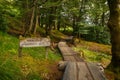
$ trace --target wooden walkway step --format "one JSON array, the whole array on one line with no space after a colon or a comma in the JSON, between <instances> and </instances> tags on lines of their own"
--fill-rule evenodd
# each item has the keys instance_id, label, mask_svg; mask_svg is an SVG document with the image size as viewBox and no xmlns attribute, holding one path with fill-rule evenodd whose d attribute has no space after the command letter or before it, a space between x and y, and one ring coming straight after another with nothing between
<instances>
[{"instance_id":1,"label":"wooden walkway step","mask_svg":"<svg viewBox=\"0 0 120 80\"><path fill-rule=\"evenodd\" d=\"M99 69L100 68L96 66L96 64L81 62L68 62L66 66L65 71L63 77L63 79L61 80L107 80L105 76L104 77L104 73Z\"/></svg>"},{"instance_id":2,"label":"wooden walkway step","mask_svg":"<svg viewBox=\"0 0 120 80\"><path fill-rule=\"evenodd\" d=\"M105 76L103 71L101 71L100 66L98 66L94 63L85 62L85 61L78 56L76 52L71 49L66 43L67 42L59 42L58 47L61 52L61 53L63 57L63 61L64 59L65 63L63 62L64 63L60 64L61 65L59 66L63 68L64 66L65 71L63 77L63 79L61 80L107 80Z\"/></svg>"},{"instance_id":3,"label":"wooden walkway step","mask_svg":"<svg viewBox=\"0 0 120 80\"><path fill-rule=\"evenodd\" d=\"M79 55L69 47L66 43L67 42L59 42L58 45L59 50L60 50L63 57L63 60L66 61L84 61L84 60L77 56Z\"/></svg>"}]
</instances>

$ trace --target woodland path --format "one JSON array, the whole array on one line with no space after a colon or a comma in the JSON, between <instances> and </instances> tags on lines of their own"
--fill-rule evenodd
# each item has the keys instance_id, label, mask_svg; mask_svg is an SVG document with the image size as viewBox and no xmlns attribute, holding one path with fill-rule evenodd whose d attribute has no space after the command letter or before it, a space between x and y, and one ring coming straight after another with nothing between
<instances>
[{"instance_id":1,"label":"woodland path","mask_svg":"<svg viewBox=\"0 0 120 80\"><path fill-rule=\"evenodd\" d=\"M60 51L61 51L63 58L64 61L70 61L83 62L84 60L79 57L77 52L73 51L66 43L67 42L62 41L64 42L59 42L58 46Z\"/></svg>"},{"instance_id":2,"label":"woodland path","mask_svg":"<svg viewBox=\"0 0 120 80\"><path fill-rule=\"evenodd\" d=\"M102 71L100 66L94 63L90 63L85 61L81 58L79 57L77 53L70 48L65 41L62 41L58 43L58 47L63 57L63 59L65 62L66 63L62 64L62 67L66 67L63 69L65 70L64 72L63 79L61 80L107 80L105 76L103 71Z\"/></svg>"}]
</instances>

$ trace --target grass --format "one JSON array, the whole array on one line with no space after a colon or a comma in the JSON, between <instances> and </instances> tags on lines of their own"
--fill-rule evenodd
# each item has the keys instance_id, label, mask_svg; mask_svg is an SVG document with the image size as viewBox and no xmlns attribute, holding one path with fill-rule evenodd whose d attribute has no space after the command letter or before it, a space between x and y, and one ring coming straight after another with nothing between
<instances>
[{"instance_id":1,"label":"grass","mask_svg":"<svg viewBox=\"0 0 120 80\"><path fill-rule=\"evenodd\" d=\"M60 72L56 70L52 70L52 69L48 67L52 67L56 68L57 64L58 61L61 60L61 55L57 53L55 53L49 49L48 52L48 59L45 59L45 49L44 47L30 48L23 48L22 51L23 56L20 58L19 59L18 55L19 39L10 35L9 35L6 33L0 32L0 80L41 80L45 79L48 80L48 78L52 77L48 75L51 74L56 74ZM58 75L59 77L59 74Z\"/></svg>"},{"instance_id":2,"label":"grass","mask_svg":"<svg viewBox=\"0 0 120 80\"><path fill-rule=\"evenodd\" d=\"M65 35L57 30L52 30L52 32L51 37L53 41L60 41L62 39L66 39L64 38L69 37Z\"/></svg>"},{"instance_id":3,"label":"grass","mask_svg":"<svg viewBox=\"0 0 120 80\"><path fill-rule=\"evenodd\" d=\"M57 64L60 59L61 61L61 55L57 53L55 53L49 49L48 55L48 59L45 59L45 49L44 47L28 48L23 48L22 51L23 56L20 58L19 59L18 55L19 39L10 35L9 35L6 33L0 32L0 80L58 80L58 78L60 79L61 74L57 69ZM72 48L76 51L80 53L82 52L84 53L84 57L83 57L86 61L91 62L100 62L105 68L110 63L111 57L110 47L111 48L109 45L98 44L93 42L89 42L81 40L80 39L80 43L77 43L76 47ZM59 39L67 37L61 33L57 32L58 31L53 31L53 35L56 36L58 36Z\"/></svg>"},{"instance_id":4,"label":"grass","mask_svg":"<svg viewBox=\"0 0 120 80\"><path fill-rule=\"evenodd\" d=\"M84 57L83 55L83 57L86 61L90 62L94 62L103 63L101 64L105 67L107 67L110 62L111 58L110 46L96 43L92 42L89 42L81 40L80 43L78 43L76 47L73 48L74 50L80 53L83 52Z\"/></svg>"},{"instance_id":5,"label":"grass","mask_svg":"<svg viewBox=\"0 0 120 80\"><path fill-rule=\"evenodd\" d=\"M93 42L83 41L85 40L80 40L80 44L78 40L76 46L75 46L72 48L80 54L80 58L81 56L81 52L83 52L84 56L81 57L83 58L88 62L90 62L101 63L104 68L106 68L109 64L111 60L111 46L109 45L100 44ZM105 69L105 74L108 80L116 80L114 78L115 74L107 69Z\"/></svg>"}]
</instances>

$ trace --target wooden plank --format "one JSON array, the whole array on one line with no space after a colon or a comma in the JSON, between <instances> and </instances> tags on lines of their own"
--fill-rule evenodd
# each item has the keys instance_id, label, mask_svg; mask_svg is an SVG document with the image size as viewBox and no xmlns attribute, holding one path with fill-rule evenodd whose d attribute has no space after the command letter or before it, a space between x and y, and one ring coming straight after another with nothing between
<instances>
[{"instance_id":1,"label":"wooden plank","mask_svg":"<svg viewBox=\"0 0 120 80\"><path fill-rule=\"evenodd\" d=\"M68 63L65 70L63 77L63 79L61 80L77 80L76 74L77 76L76 69L77 71L76 67L76 63L74 62L68 62Z\"/></svg>"},{"instance_id":2,"label":"wooden plank","mask_svg":"<svg viewBox=\"0 0 120 80\"><path fill-rule=\"evenodd\" d=\"M104 75L95 64L91 63L79 62L68 62L66 66L65 71L63 76L63 80L107 80Z\"/></svg>"},{"instance_id":3,"label":"wooden plank","mask_svg":"<svg viewBox=\"0 0 120 80\"><path fill-rule=\"evenodd\" d=\"M74 56L74 58L77 60L75 61L84 62L84 59L80 58L76 53Z\"/></svg>"},{"instance_id":4,"label":"wooden plank","mask_svg":"<svg viewBox=\"0 0 120 80\"><path fill-rule=\"evenodd\" d=\"M70 60L68 61L76 61L76 60L73 56L69 56Z\"/></svg>"},{"instance_id":5,"label":"wooden plank","mask_svg":"<svg viewBox=\"0 0 120 80\"><path fill-rule=\"evenodd\" d=\"M69 61L71 59L69 57L65 56L63 56L63 60L65 61Z\"/></svg>"},{"instance_id":6,"label":"wooden plank","mask_svg":"<svg viewBox=\"0 0 120 80\"><path fill-rule=\"evenodd\" d=\"M67 42L59 42L58 45L58 47L67 47L69 46L65 43Z\"/></svg>"},{"instance_id":7,"label":"wooden plank","mask_svg":"<svg viewBox=\"0 0 120 80\"><path fill-rule=\"evenodd\" d=\"M60 50L63 55L71 55L73 53L69 52L69 49L67 48L62 48L61 46Z\"/></svg>"},{"instance_id":8,"label":"wooden plank","mask_svg":"<svg viewBox=\"0 0 120 80\"><path fill-rule=\"evenodd\" d=\"M98 67L96 67L98 66L92 63L87 63L82 59L79 57L78 56L76 52L75 52L68 46L67 45L65 42L60 42L58 45L59 48L65 61L71 61L68 63L63 76L63 80L106 80L106 79L102 71L100 71ZM81 62L76 62L76 61L80 61Z\"/></svg>"},{"instance_id":9,"label":"wooden plank","mask_svg":"<svg viewBox=\"0 0 120 80\"><path fill-rule=\"evenodd\" d=\"M86 64L83 62L77 62L77 65L78 69L77 70L78 74L77 72L78 78L77 80L93 80L93 79L87 67L86 68Z\"/></svg>"},{"instance_id":10,"label":"wooden plank","mask_svg":"<svg viewBox=\"0 0 120 80\"><path fill-rule=\"evenodd\" d=\"M87 67L86 68L86 64L83 62L68 62L66 67L65 70L63 77L63 80L93 80L93 78L92 78L90 73ZM97 80L97 79L96 78L96 80Z\"/></svg>"},{"instance_id":11,"label":"wooden plank","mask_svg":"<svg viewBox=\"0 0 120 80\"><path fill-rule=\"evenodd\" d=\"M62 46L60 49L60 50L63 56L66 55L64 56L68 55L66 56L73 55L73 53L71 53L67 47L63 48Z\"/></svg>"},{"instance_id":12,"label":"wooden plank","mask_svg":"<svg viewBox=\"0 0 120 80\"><path fill-rule=\"evenodd\" d=\"M76 59L72 56L63 56L65 62L66 61L76 61Z\"/></svg>"},{"instance_id":13,"label":"wooden plank","mask_svg":"<svg viewBox=\"0 0 120 80\"><path fill-rule=\"evenodd\" d=\"M77 53L70 48L66 43L67 42L59 42L58 44L59 50L60 50L64 60L67 61L85 61L82 59L78 56L77 57ZM64 46L66 47L63 47Z\"/></svg>"},{"instance_id":14,"label":"wooden plank","mask_svg":"<svg viewBox=\"0 0 120 80\"><path fill-rule=\"evenodd\" d=\"M87 63L87 65L94 79L95 80L107 80L105 76L104 77L104 73L100 71L100 69L95 65L97 64L91 63Z\"/></svg>"}]
</instances>

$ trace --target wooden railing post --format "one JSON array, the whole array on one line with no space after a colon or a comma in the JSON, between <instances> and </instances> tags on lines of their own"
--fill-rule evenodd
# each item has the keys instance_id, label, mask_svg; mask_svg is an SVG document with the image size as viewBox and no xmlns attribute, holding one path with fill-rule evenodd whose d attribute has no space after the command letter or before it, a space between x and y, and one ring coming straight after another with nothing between
<instances>
[{"instance_id":1,"label":"wooden railing post","mask_svg":"<svg viewBox=\"0 0 120 80\"><path fill-rule=\"evenodd\" d=\"M45 56L46 60L48 57L48 47L45 47L46 52Z\"/></svg>"},{"instance_id":2,"label":"wooden railing post","mask_svg":"<svg viewBox=\"0 0 120 80\"><path fill-rule=\"evenodd\" d=\"M22 57L22 47L19 46L18 53L18 57Z\"/></svg>"}]
</instances>

